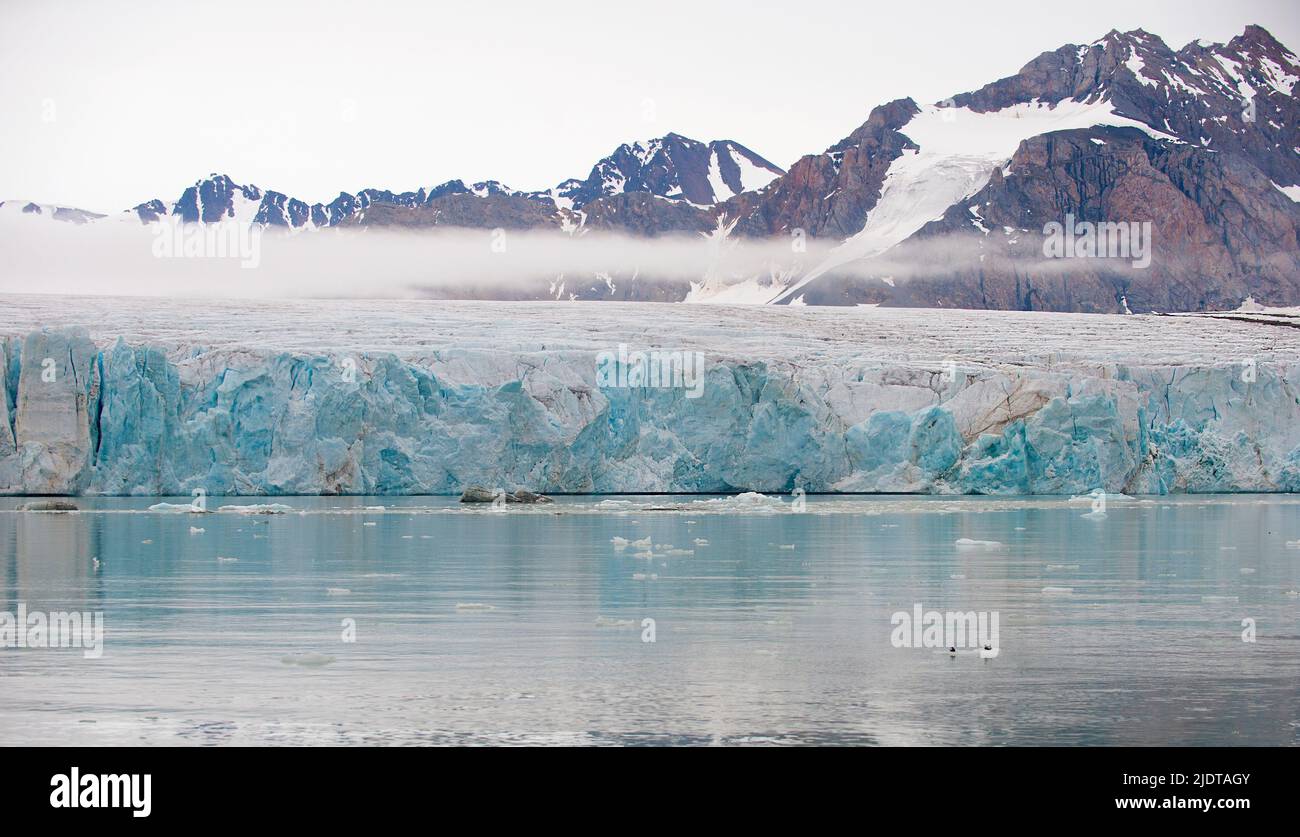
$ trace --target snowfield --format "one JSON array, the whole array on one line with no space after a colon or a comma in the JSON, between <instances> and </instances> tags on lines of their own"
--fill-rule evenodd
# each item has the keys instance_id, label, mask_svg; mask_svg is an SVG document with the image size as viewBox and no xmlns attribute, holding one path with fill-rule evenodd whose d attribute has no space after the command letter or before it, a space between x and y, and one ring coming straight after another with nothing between
<instances>
[{"instance_id":1,"label":"snowfield","mask_svg":"<svg viewBox=\"0 0 1300 837\"><path fill-rule=\"evenodd\" d=\"M199 487L211 494L456 494L469 484L557 493L807 491L1026 494L1300 491L1300 332L1287 317L1115 316L950 310L708 307L627 303L542 303L301 300L232 301L5 295L0 335L0 494L188 494ZM598 377L598 358L625 352L702 353L705 373L698 398L684 386L612 386Z\"/></svg>"}]
</instances>

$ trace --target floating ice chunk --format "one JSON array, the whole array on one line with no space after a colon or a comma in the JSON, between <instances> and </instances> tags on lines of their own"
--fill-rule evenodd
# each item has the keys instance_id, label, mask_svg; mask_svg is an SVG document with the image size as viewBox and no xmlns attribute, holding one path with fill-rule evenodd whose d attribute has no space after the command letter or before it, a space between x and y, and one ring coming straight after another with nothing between
<instances>
[{"instance_id":1,"label":"floating ice chunk","mask_svg":"<svg viewBox=\"0 0 1300 837\"><path fill-rule=\"evenodd\" d=\"M1063 595L1067 596L1073 594L1073 587L1068 587L1049 586L1042 588L1042 594L1047 595Z\"/></svg>"},{"instance_id":2,"label":"floating ice chunk","mask_svg":"<svg viewBox=\"0 0 1300 837\"><path fill-rule=\"evenodd\" d=\"M964 574L952 574L948 577L952 580L964 580L968 577Z\"/></svg>"},{"instance_id":3,"label":"floating ice chunk","mask_svg":"<svg viewBox=\"0 0 1300 837\"><path fill-rule=\"evenodd\" d=\"M665 554L671 556L683 556L694 555L694 549L675 548L667 550Z\"/></svg>"},{"instance_id":4,"label":"floating ice chunk","mask_svg":"<svg viewBox=\"0 0 1300 837\"><path fill-rule=\"evenodd\" d=\"M652 538L646 537L638 540L632 541L630 545L639 548L649 548L652 544Z\"/></svg>"},{"instance_id":5,"label":"floating ice chunk","mask_svg":"<svg viewBox=\"0 0 1300 837\"><path fill-rule=\"evenodd\" d=\"M655 556L653 552L649 550L635 552L633 556L635 558L647 560L652 560Z\"/></svg>"},{"instance_id":6,"label":"floating ice chunk","mask_svg":"<svg viewBox=\"0 0 1300 837\"><path fill-rule=\"evenodd\" d=\"M1285 543L1286 548L1295 549L1300 549L1300 540L1292 540Z\"/></svg>"},{"instance_id":7,"label":"floating ice chunk","mask_svg":"<svg viewBox=\"0 0 1300 837\"><path fill-rule=\"evenodd\" d=\"M346 588L341 588L331 587L326 590L327 595L335 596L342 595L349 595L352 591Z\"/></svg>"},{"instance_id":8,"label":"floating ice chunk","mask_svg":"<svg viewBox=\"0 0 1300 837\"><path fill-rule=\"evenodd\" d=\"M658 580L658 574L636 573L632 573L632 579L640 581L651 580Z\"/></svg>"},{"instance_id":9,"label":"floating ice chunk","mask_svg":"<svg viewBox=\"0 0 1300 837\"><path fill-rule=\"evenodd\" d=\"M250 515L283 514L293 510L289 505L273 503L268 504L227 505L219 507L218 512Z\"/></svg>"},{"instance_id":10,"label":"floating ice chunk","mask_svg":"<svg viewBox=\"0 0 1300 837\"><path fill-rule=\"evenodd\" d=\"M702 546L709 545L709 540L702 538L695 538L693 542L697 546Z\"/></svg>"},{"instance_id":11,"label":"floating ice chunk","mask_svg":"<svg viewBox=\"0 0 1300 837\"><path fill-rule=\"evenodd\" d=\"M377 523L372 521L367 521L369 522L363 522L362 526L368 527L372 527L377 526Z\"/></svg>"},{"instance_id":12,"label":"floating ice chunk","mask_svg":"<svg viewBox=\"0 0 1300 837\"><path fill-rule=\"evenodd\" d=\"M1001 542L989 540L981 540L966 538L960 538L955 541L956 548L960 550L987 550L989 551L1002 549L1003 545Z\"/></svg>"},{"instance_id":13,"label":"floating ice chunk","mask_svg":"<svg viewBox=\"0 0 1300 837\"><path fill-rule=\"evenodd\" d=\"M288 665L296 665L306 667L320 667L328 665L335 662L335 657L316 653L304 653L287 655L281 658L282 663Z\"/></svg>"},{"instance_id":14,"label":"floating ice chunk","mask_svg":"<svg viewBox=\"0 0 1300 837\"><path fill-rule=\"evenodd\" d=\"M148 545L153 543L153 539L145 539L141 541L141 544Z\"/></svg>"},{"instance_id":15,"label":"floating ice chunk","mask_svg":"<svg viewBox=\"0 0 1300 837\"><path fill-rule=\"evenodd\" d=\"M1290 598L1300 598L1300 591L1294 590L1285 591L1284 595Z\"/></svg>"},{"instance_id":16,"label":"floating ice chunk","mask_svg":"<svg viewBox=\"0 0 1300 837\"><path fill-rule=\"evenodd\" d=\"M1113 503L1132 502L1136 499L1130 495L1119 493L1108 493L1097 491L1086 494L1071 496L1066 502L1073 504L1090 504L1096 501L1100 500L1106 503Z\"/></svg>"},{"instance_id":17,"label":"floating ice chunk","mask_svg":"<svg viewBox=\"0 0 1300 837\"><path fill-rule=\"evenodd\" d=\"M455 607L456 611L491 611L497 609L493 605L482 603L457 603Z\"/></svg>"},{"instance_id":18,"label":"floating ice chunk","mask_svg":"<svg viewBox=\"0 0 1300 837\"><path fill-rule=\"evenodd\" d=\"M1081 515L1081 518L1096 521L1106 520L1107 516L1107 512L1097 509Z\"/></svg>"},{"instance_id":19,"label":"floating ice chunk","mask_svg":"<svg viewBox=\"0 0 1300 837\"><path fill-rule=\"evenodd\" d=\"M623 537L615 536L610 541L613 545L615 550L621 551L627 548L629 544L629 540Z\"/></svg>"},{"instance_id":20,"label":"floating ice chunk","mask_svg":"<svg viewBox=\"0 0 1300 837\"><path fill-rule=\"evenodd\" d=\"M793 550L797 547L793 544L781 544L778 548L782 550Z\"/></svg>"},{"instance_id":21,"label":"floating ice chunk","mask_svg":"<svg viewBox=\"0 0 1300 837\"><path fill-rule=\"evenodd\" d=\"M219 563L233 563L238 562L239 558L235 557L218 556L216 560Z\"/></svg>"},{"instance_id":22,"label":"floating ice chunk","mask_svg":"<svg viewBox=\"0 0 1300 837\"><path fill-rule=\"evenodd\" d=\"M152 512L167 513L205 513L204 510L192 504L187 503L183 504L175 504L162 502L149 506L147 510Z\"/></svg>"},{"instance_id":23,"label":"floating ice chunk","mask_svg":"<svg viewBox=\"0 0 1300 837\"><path fill-rule=\"evenodd\" d=\"M1257 569L1249 567L1242 567L1239 569L1239 573L1245 575L1255 574Z\"/></svg>"},{"instance_id":24,"label":"floating ice chunk","mask_svg":"<svg viewBox=\"0 0 1300 837\"><path fill-rule=\"evenodd\" d=\"M205 529L203 528L191 526L189 529L189 533L192 535L201 534L205 533Z\"/></svg>"},{"instance_id":25,"label":"floating ice chunk","mask_svg":"<svg viewBox=\"0 0 1300 837\"><path fill-rule=\"evenodd\" d=\"M1047 564L1044 568L1049 571L1076 570L1080 569L1078 564Z\"/></svg>"},{"instance_id":26,"label":"floating ice chunk","mask_svg":"<svg viewBox=\"0 0 1300 837\"><path fill-rule=\"evenodd\" d=\"M598 616L595 621L595 625L598 627L623 628L630 628L635 627L635 621L630 619L619 619L602 616Z\"/></svg>"},{"instance_id":27,"label":"floating ice chunk","mask_svg":"<svg viewBox=\"0 0 1300 837\"><path fill-rule=\"evenodd\" d=\"M365 506L364 510L368 512L382 512L386 511L386 507L382 505L376 505L372 506Z\"/></svg>"}]
</instances>

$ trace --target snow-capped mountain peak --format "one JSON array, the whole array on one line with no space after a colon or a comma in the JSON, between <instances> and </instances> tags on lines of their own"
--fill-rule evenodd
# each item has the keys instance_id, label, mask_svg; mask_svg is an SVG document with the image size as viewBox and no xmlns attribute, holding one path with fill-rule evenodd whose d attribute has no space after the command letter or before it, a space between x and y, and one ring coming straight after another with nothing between
<instances>
[{"instance_id":1,"label":"snow-capped mountain peak","mask_svg":"<svg viewBox=\"0 0 1300 837\"><path fill-rule=\"evenodd\" d=\"M596 163L585 180L569 179L553 190L558 205L578 209L598 198L634 192L646 192L659 197L687 202L699 206L712 206L743 192L760 188L785 172L747 148L731 140L717 140L706 143L670 132L662 137L620 145L609 155Z\"/></svg>"}]
</instances>

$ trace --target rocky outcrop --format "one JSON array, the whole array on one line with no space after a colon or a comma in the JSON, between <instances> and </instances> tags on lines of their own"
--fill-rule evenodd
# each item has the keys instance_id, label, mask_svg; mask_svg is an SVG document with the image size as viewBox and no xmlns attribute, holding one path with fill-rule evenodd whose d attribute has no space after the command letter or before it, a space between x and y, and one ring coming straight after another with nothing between
<instances>
[{"instance_id":1,"label":"rocky outcrop","mask_svg":"<svg viewBox=\"0 0 1300 837\"><path fill-rule=\"evenodd\" d=\"M891 163L906 149L916 145L898 131L919 110L912 99L901 99L874 109L867 121L849 136L821 154L804 157L794 164L787 173L759 191L738 196L718 207L718 215L737 222L735 229L738 235L759 236L788 235L798 229L811 236L844 237L859 231L880 195L881 187Z\"/></svg>"}]
</instances>

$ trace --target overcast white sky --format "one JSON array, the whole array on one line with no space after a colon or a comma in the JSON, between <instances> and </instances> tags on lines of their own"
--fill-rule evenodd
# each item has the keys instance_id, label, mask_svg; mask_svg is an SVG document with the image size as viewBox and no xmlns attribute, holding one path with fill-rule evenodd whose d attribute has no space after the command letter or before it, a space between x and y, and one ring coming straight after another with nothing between
<instances>
[{"instance_id":1,"label":"overcast white sky","mask_svg":"<svg viewBox=\"0 0 1300 837\"><path fill-rule=\"evenodd\" d=\"M1110 29L1148 29L1176 48L1195 38L1224 41L1257 22L1300 51L1300 3L1295 0L1092 0L1067 7L1030 3L913 2L881 4L861 0L590 2L331 0L245 0L146 2L118 0L0 0L0 199L30 199L109 212L155 197L173 201L186 185L213 171L314 202L366 187L406 190L454 179L497 179L517 188L545 188L566 177L585 176L593 162L623 142L676 132L702 140L733 138L783 167L840 139L863 121L873 105L904 96L932 102L1010 74L1043 50L1095 40Z\"/></svg>"}]
</instances>

